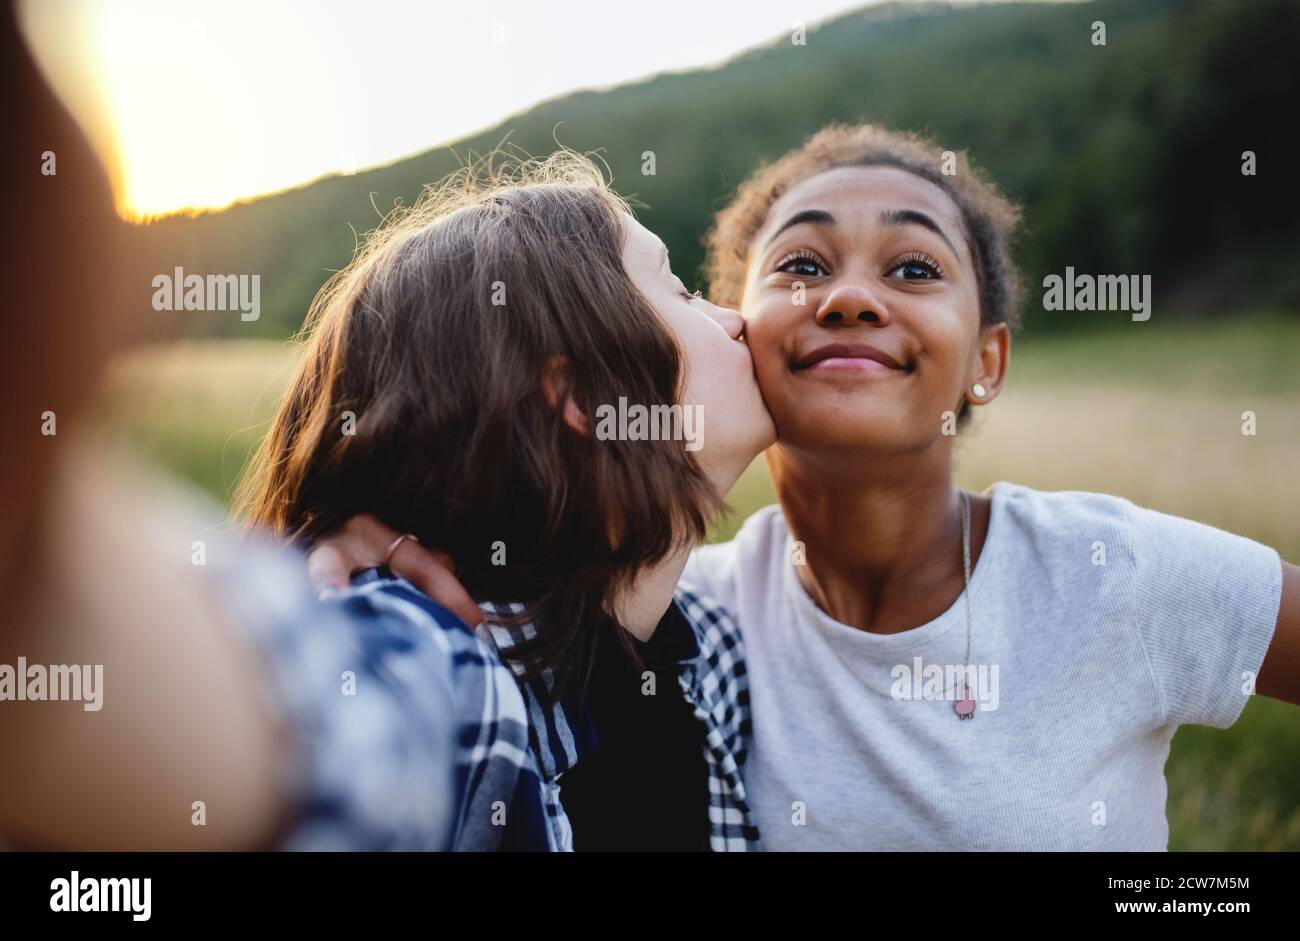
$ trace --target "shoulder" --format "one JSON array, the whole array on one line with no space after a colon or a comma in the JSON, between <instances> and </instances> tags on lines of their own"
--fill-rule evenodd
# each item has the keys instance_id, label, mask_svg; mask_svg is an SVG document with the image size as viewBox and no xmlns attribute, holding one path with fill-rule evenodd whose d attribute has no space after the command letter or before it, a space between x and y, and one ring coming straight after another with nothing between
<instances>
[{"instance_id":1,"label":"shoulder","mask_svg":"<svg viewBox=\"0 0 1300 941\"><path fill-rule=\"evenodd\" d=\"M1040 550L1049 549L1058 541L1076 545L1082 540L1101 541L1110 557L1117 550L1137 567L1165 560L1203 560L1206 564L1223 557L1274 556L1276 552L1252 540L1217 527L1141 505L1121 496L1081 491L1040 491L1003 481L990 488L995 509L1008 529L1030 538Z\"/></svg>"},{"instance_id":2,"label":"shoulder","mask_svg":"<svg viewBox=\"0 0 1300 941\"><path fill-rule=\"evenodd\" d=\"M1259 624L1271 628L1281 596L1282 566L1277 550L1251 539L1213 526L1146 507L1121 497L1085 492L1041 492L1009 484L996 484L993 489L995 524L1002 527L1001 546L1014 553L1021 546L1019 562L1044 568L1056 586L1086 586L1091 593L1107 588L1124 594L1132 617L1151 635L1166 633L1169 626L1203 623ZM1087 572L1108 573L1103 580L1085 577Z\"/></svg>"},{"instance_id":3,"label":"shoulder","mask_svg":"<svg viewBox=\"0 0 1300 941\"><path fill-rule=\"evenodd\" d=\"M450 791L455 809L450 848L461 850L488 850L523 846L546 848L543 814L537 810L539 785L525 701L512 671L505 665L496 648L406 580L367 573L333 601L348 614L359 640L358 683L379 687L402 704L404 713L391 718L402 725L449 726L453 748L450 763L454 770ZM509 827L495 826L496 807L509 806Z\"/></svg>"},{"instance_id":4,"label":"shoulder","mask_svg":"<svg viewBox=\"0 0 1300 941\"><path fill-rule=\"evenodd\" d=\"M1063 573L1091 570L1091 566L1106 565L1111 573L1130 570L1134 561L1133 515L1137 507L1125 498L1086 491L1044 491L1000 481L985 491L992 499L992 513L988 540L1001 553L1006 553L1016 562L1038 568L1051 575L1052 583Z\"/></svg>"},{"instance_id":5,"label":"shoulder","mask_svg":"<svg viewBox=\"0 0 1300 941\"><path fill-rule=\"evenodd\" d=\"M995 512L1001 514L1013 528L1044 534L1078 534L1080 530L1112 528L1128 529L1134 504L1124 497L1085 491L1043 491L1008 482L998 482L989 489Z\"/></svg>"},{"instance_id":6,"label":"shoulder","mask_svg":"<svg viewBox=\"0 0 1300 941\"><path fill-rule=\"evenodd\" d=\"M491 715L484 718L527 724L523 701L512 671L506 666L497 649L452 613L428 597L406 579L383 576L373 571L360 576L354 585L334 600L349 616L370 665L382 660L386 669L409 684L424 678L432 681L432 671L442 674L459 699L476 703L481 699L489 703Z\"/></svg>"},{"instance_id":7,"label":"shoulder","mask_svg":"<svg viewBox=\"0 0 1300 941\"><path fill-rule=\"evenodd\" d=\"M759 509L746 518L733 538L725 542L699 547L694 553L707 559L719 561L724 560L733 561L743 559L766 549L775 543L781 543L789 535L784 515L779 504L772 504Z\"/></svg>"},{"instance_id":8,"label":"shoulder","mask_svg":"<svg viewBox=\"0 0 1300 941\"><path fill-rule=\"evenodd\" d=\"M346 590L336 594L330 599L349 615L361 631L373 645L398 650L431 644L444 648L466 648L483 654L490 660L496 659L494 654L459 618L424 594L406 579L384 575L378 570L371 570L354 577L353 584Z\"/></svg>"},{"instance_id":9,"label":"shoulder","mask_svg":"<svg viewBox=\"0 0 1300 941\"><path fill-rule=\"evenodd\" d=\"M746 519L734 537L728 541L699 547L692 552L680 582L687 588L726 603L733 602L738 577L745 571L766 568L773 557L784 557L786 541L790 535L780 505L774 504L758 510Z\"/></svg>"}]
</instances>

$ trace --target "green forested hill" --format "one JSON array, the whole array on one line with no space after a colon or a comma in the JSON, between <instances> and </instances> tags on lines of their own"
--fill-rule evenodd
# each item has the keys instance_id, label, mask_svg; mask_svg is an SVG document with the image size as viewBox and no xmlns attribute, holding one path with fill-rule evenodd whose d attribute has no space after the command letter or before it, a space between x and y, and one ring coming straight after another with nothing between
<instances>
[{"instance_id":1,"label":"green forested hill","mask_svg":"<svg viewBox=\"0 0 1300 941\"><path fill-rule=\"evenodd\" d=\"M251 324L227 315L205 314L188 323L208 334L287 336L299 326L314 290L350 257L356 239L399 199L409 202L473 151L487 151L504 138L530 153L545 153L558 141L577 150L601 150L619 190L647 204L639 215L670 244L675 267L688 282L702 260L700 241L713 213L745 175L831 121L874 121L930 134L946 147L967 150L1027 207L1027 234L1020 254L1032 284L1070 264L1078 271L1152 274L1157 316L1215 315L1249 306L1300 307L1300 202L1296 195L1295 125L1300 7L1294 0L1100 0L1080 5L1014 4L951 9L944 6L868 8L824 24L795 47L785 35L718 68L663 76L601 92L582 92L543 104L482 133L385 168L332 179L216 213L152 223L143 234L159 271L260 273L262 320ZM1063 322L1033 308L1037 295L1031 290L1028 329L1043 331ZM473 95L473 88L430 88L428 108L436 108L440 95ZM1241 176L1242 151L1257 153L1258 175ZM1091 23L1105 22L1107 45L1093 46ZM641 175L642 153L655 151L656 175ZM618 16L610 14L611 42L636 41L618 33ZM382 63L366 64L378 91L382 88Z\"/></svg>"}]
</instances>

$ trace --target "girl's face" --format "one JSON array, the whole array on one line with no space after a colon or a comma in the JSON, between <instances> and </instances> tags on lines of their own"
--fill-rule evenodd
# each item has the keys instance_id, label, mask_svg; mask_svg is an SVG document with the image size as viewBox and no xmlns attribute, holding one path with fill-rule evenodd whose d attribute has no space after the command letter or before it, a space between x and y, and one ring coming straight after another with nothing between
<instances>
[{"instance_id":1,"label":"girl's face","mask_svg":"<svg viewBox=\"0 0 1300 941\"><path fill-rule=\"evenodd\" d=\"M774 425L760 394L749 349L740 338L745 324L737 312L715 306L703 298L691 294L670 268L666 247L658 237L629 216L622 263L633 283L660 315L667 328L674 334L683 356L684 384L681 405L693 408L694 427L701 432L697 456L703 468L716 481L727 487L775 437Z\"/></svg>"},{"instance_id":2,"label":"girl's face","mask_svg":"<svg viewBox=\"0 0 1300 941\"><path fill-rule=\"evenodd\" d=\"M971 381L982 381L978 286L959 208L940 187L898 168L874 166L829 170L795 185L774 203L767 220L751 245L742 312L760 386L784 446L794 450L908 450L928 447L942 434L945 411L957 412Z\"/></svg>"}]
</instances>

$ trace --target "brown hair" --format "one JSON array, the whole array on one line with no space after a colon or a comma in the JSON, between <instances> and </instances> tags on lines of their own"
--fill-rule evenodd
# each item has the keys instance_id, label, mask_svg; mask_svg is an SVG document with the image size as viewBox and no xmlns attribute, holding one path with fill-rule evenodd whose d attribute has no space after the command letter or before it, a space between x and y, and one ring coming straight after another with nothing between
<instances>
[{"instance_id":1,"label":"brown hair","mask_svg":"<svg viewBox=\"0 0 1300 941\"><path fill-rule=\"evenodd\" d=\"M541 389L544 371L557 381L558 402L570 395L586 415L621 396L647 406L677 404L684 372L675 339L621 264L629 209L588 158L563 150L545 159L516 160L494 169L490 156L427 190L415 207L384 221L351 263L328 282L312 304L305 355L241 489L243 514L249 522L309 543L363 511L452 555L460 579L473 598L524 604L524 611L503 623L533 621L539 628L535 639L504 652L522 663L528 674L554 667L562 684L576 668L585 679L590 670L598 630L616 627L612 604L640 567L660 561L684 541L701 539L709 515L722 504L682 442L606 441L572 431ZM342 433L347 411L355 415L354 434ZM493 564L496 549L505 551L505 564ZM556 356L566 368L550 374Z\"/></svg>"},{"instance_id":2,"label":"brown hair","mask_svg":"<svg viewBox=\"0 0 1300 941\"><path fill-rule=\"evenodd\" d=\"M706 270L712 301L725 307L740 308L751 242L766 221L772 204L793 186L823 172L844 167L873 166L896 167L930 181L945 191L960 209L975 267L982 325L1004 322L1018 326L1020 298L1019 276L1011 252L1020 216L1019 208L1009 201L982 171L970 164L965 152L958 152L959 166L955 176L939 172L942 147L915 134L894 131L875 125L827 125L801 146L753 173L738 189L732 201L719 213L707 238Z\"/></svg>"}]
</instances>

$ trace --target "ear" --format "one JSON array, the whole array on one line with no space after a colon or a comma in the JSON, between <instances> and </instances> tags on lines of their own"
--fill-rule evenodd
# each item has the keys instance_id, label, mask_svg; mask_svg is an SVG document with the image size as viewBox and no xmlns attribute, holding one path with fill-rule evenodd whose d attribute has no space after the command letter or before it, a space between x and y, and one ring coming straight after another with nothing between
<instances>
[{"instance_id":1,"label":"ear","mask_svg":"<svg viewBox=\"0 0 1300 941\"><path fill-rule=\"evenodd\" d=\"M978 360L965 392L967 400L973 405L989 404L999 393L1008 375L1011 337L1008 323L998 323L982 328L979 339ZM984 388L984 395L976 395L971 389L976 383Z\"/></svg>"},{"instance_id":2,"label":"ear","mask_svg":"<svg viewBox=\"0 0 1300 941\"><path fill-rule=\"evenodd\" d=\"M572 371L568 360L561 356L553 356L545 363L540 381L542 392L548 403L554 409L560 409L563 396L563 417L567 425L578 434L585 435L589 433L589 425L587 417L578 406L572 395Z\"/></svg>"}]
</instances>

